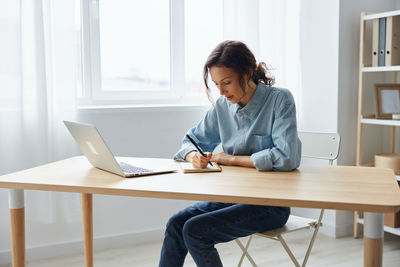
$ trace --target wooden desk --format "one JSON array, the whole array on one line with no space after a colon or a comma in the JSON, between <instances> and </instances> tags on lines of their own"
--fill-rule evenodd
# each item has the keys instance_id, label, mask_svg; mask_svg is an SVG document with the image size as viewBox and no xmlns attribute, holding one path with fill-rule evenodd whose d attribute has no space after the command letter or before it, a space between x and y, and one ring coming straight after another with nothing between
<instances>
[{"instance_id":1,"label":"wooden desk","mask_svg":"<svg viewBox=\"0 0 400 267\"><path fill-rule=\"evenodd\" d=\"M0 176L0 188L10 188L9 195L13 261L14 266L25 266L24 211L24 189L82 193L82 201L84 224L86 266L93 266L92 194L100 194L160 198L226 202L265 205L277 205L282 206L365 211L364 242L364 266L382 266L383 236L383 213L400 210L400 192L393 172L388 169L342 166L304 166L293 172L260 172L250 168L224 166L222 173L211 173L191 174L175 173L126 179L116 175L93 168L83 156L68 159L11 174ZM122 158L126 162L149 168L156 165L174 166L178 164L168 159Z\"/></svg>"}]
</instances>

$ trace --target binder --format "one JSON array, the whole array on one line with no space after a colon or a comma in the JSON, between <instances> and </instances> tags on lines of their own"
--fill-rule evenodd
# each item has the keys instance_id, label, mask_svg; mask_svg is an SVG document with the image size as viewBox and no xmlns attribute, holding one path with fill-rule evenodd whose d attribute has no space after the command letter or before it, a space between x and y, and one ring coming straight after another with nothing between
<instances>
[{"instance_id":1,"label":"binder","mask_svg":"<svg viewBox=\"0 0 400 267\"><path fill-rule=\"evenodd\" d=\"M386 40L386 17L382 18L379 18L379 45L378 62L378 66L385 66L385 56L386 44L385 46Z\"/></svg>"},{"instance_id":2,"label":"binder","mask_svg":"<svg viewBox=\"0 0 400 267\"><path fill-rule=\"evenodd\" d=\"M387 17L386 24L386 48L385 61L385 65L388 66L400 65L400 16L395 16L393 17Z\"/></svg>"},{"instance_id":3,"label":"binder","mask_svg":"<svg viewBox=\"0 0 400 267\"><path fill-rule=\"evenodd\" d=\"M373 67L377 67L378 65L378 57L379 39L379 19L375 19L373 20L372 35L372 65Z\"/></svg>"}]
</instances>

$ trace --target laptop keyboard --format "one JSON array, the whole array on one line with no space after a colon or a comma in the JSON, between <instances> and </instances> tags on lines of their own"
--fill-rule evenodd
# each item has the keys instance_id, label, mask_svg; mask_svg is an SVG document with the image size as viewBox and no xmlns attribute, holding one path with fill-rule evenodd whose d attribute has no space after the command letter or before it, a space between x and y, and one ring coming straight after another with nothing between
<instances>
[{"instance_id":1,"label":"laptop keyboard","mask_svg":"<svg viewBox=\"0 0 400 267\"><path fill-rule=\"evenodd\" d=\"M119 162L119 164L124 173L131 174L139 174L152 172L154 171L138 167L133 166L124 162Z\"/></svg>"}]
</instances>

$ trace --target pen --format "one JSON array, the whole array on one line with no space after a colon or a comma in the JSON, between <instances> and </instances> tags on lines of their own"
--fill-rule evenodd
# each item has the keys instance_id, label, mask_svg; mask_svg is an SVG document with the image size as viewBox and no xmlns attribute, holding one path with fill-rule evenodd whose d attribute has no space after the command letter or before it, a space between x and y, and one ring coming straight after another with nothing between
<instances>
[{"instance_id":1,"label":"pen","mask_svg":"<svg viewBox=\"0 0 400 267\"><path fill-rule=\"evenodd\" d=\"M206 157L206 155L204 153L193 139L187 134L186 135L186 136L190 141L197 149L201 154L202 156ZM212 166L214 165L209 161L208 163Z\"/></svg>"}]
</instances>

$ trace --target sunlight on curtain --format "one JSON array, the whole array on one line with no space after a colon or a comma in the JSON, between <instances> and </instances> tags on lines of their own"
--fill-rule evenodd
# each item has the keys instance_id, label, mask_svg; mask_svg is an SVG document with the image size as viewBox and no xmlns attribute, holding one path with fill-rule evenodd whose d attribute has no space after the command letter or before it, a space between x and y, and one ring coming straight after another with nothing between
<instances>
[{"instance_id":1,"label":"sunlight on curtain","mask_svg":"<svg viewBox=\"0 0 400 267\"><path fill-rule=\"evenodd\" d=\"M77 154L71 138L63 125L62 120L66 119L73 120L75 116L75 105L77 81L79 67L78 44L80 40L80 31L75 22L76 1L60 0L55 1L47 0L40 1L28 0L17 1L11 0L2 0L0 10L0 91L0 174L7 173L62 159ZM62 193L53 193L38 191L26 191L26 216L28 220L44 223L51 223L60 218L72 220L80 220L80 212L79 199L77 195ZM5 194L6 189L0 193Z\"/></svg>"},{"instance_id":2,"label":"sunlight on curtain","mask_svg":"<svg viewBox=\"0 0 400 267\"><path fill-rule=\"evenodd\" d=\"M244 42L254 54L257 60L259 60L259 12L261 12L259 6L259 0L224 0L224 40L238 40Z\"/></svg>"},{"instance_id":3,"label":"sunlight on curtain","mask_svg":"<svg viewBox=\"0 0 400 267\"><path fill-rule=\"evenodd\" d=\"M297 117L299 117L299 112L301 109L299 100L301 89L301 75L300 52L300 0L283 0L279 1L273 0L260 0L259 5L259 22L260 44L260 60L265 62L271 68L276 80L275 86L289 89L292 93L295 99L297 108Z\"/></svg>"},{"instance_id":4,"label":"sunlight on curtain","mask_svg":"<svg viewBox=\"0 0 400 267\"><path fill-rule=\"evenodd\" d=\"M247 44L254 54L258 62L265 62L271 70L271 74L276 78L276 82L275 86L289 89L292 93L295 99L298 111L301 110L299 100L301 89L300 38L300 0L229 0L224 2L224 39L240 40ZM299 111L297 115L299 118Z\"/></svg>"}]
</instances>

